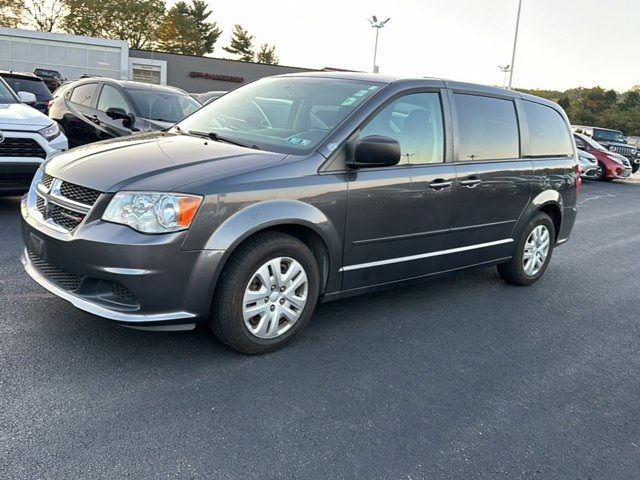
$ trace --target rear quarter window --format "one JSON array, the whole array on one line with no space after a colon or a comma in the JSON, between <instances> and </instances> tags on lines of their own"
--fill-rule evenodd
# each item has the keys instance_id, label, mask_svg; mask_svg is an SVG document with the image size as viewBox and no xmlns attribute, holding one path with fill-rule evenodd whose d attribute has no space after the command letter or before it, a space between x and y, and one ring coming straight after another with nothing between
<instances>
[{"instance_id":1,"label":"rear quarter window","mask_svg":"<svg viewBox=\"0 0 640 480\"><path fill-rule=\"evenodd\" d=\"M524 109L527 120L529 131L529 156L540 157L567 156L573 155L573 149L571 139L571 132L559 112L552 108L547 106L528 101L523 101Z\"/></svg>"},{"instance_id":2,"label":"rear quarter window","mask_svg":"<svg viewBox=\"0 0 640 480\"><path fill-rule=\"evenodd\" d=\"M97 83L91 83L78 86L71 91L70 102L89 107L92 105L93 99L96 93Z\"/></svg>"}]
</instances>

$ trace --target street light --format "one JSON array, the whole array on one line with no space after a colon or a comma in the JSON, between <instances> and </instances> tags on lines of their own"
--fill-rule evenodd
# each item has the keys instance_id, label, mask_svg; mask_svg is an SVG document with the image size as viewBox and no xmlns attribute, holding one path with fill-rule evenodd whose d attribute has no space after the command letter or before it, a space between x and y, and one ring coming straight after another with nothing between
<instances>
[{"instance_id":1,"label":"street light","mask_svg":"<svg viewBox=\"0 0 640 480\"><path fill-rule=\"evenodd\" d=\"M379 21L375 15L371 17L373 18L368 19L372 27L376 29L375 44L374 48L373 69L373 73L379 73L379 68L376 64L378 40L379 30L384 27L390 19L390 17L383 21Z\"/></svg>"},{"instance_id":2,"label":"street light","mask_svg":"<svg viewBox=\"0 0 640 480\"><path fill-rule=\"evenodd\" d=\"M511 89L512 85L513 73L515 61L516 49L517 43L520 18L522 4L522 0L519 0L518 8L516 25L512 55L511 66L510 71L508 88Z\"/></svg>"},{"instance_id":3,"label":"street light","mask_svg":"<svg viewBox=\"0 0 640 480\"><path fill-rule=\"evenodd\" d=\"M502 66L498 65L499 69L503 72L503 88L506 88L507 80L507 73L511 72L510 71L510 65Z\"/></svg>"}]
</instances>

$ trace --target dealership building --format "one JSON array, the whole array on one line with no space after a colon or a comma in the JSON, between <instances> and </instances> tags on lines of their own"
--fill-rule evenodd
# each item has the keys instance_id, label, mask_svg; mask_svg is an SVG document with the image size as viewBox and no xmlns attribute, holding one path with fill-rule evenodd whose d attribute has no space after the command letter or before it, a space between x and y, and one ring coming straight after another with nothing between
<instances>
[{"instance_id":1,"label":"dealership building","mask_svg":"<svg viewBox=\"0 0 640 480\"><path fill-rule=\"evenodd\" d=\"M68 80L76 79L83 75L101 76L175 86L193 93L218 90L223 91L234 89L241 85L263 77L281 74L311 71L307 69L275 65L269 65L208 57L173 54L130 49L126 41L0 27L0 70L32 72L37 68L57 70Z\"/></svg>"}]
</instances>

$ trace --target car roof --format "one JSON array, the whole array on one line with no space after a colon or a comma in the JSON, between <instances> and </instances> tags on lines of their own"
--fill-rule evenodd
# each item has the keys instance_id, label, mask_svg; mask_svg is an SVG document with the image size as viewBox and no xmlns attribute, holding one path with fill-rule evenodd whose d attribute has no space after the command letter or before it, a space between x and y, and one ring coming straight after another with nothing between
<instances>
[{"instance_id":1,"label":"car roof","mask_svg":"<svg viewBox=\"0 0 640 480\"><path fill-rule=\"evenodd\" d=\"M407 86L439 88L448 88L461 93L468 92L493 95L511 98L519 98L543 104L557 110L562 110L558 104L552 101L534 95L507 89L497 87L430 77L410 76L398 76L359 72L348 72L330 71L328 72L304 72L279 75L276 77L303 77L350 80L355 80L388 85L393 84L407 84Z\"/></svg>"},{"instance_id":2,"label":"car roof","mask_svg":"<svg viewBox=\"0 0 640 480\"><path fill-rule=\"evenodd\" d=\"M107 77L95 76L97 77L88 77L76 80L77 84L91 83L100 82L108 84L117 85L125 89L139 89L170 93L181 93L186 94L186 92L180 88L169 86L152 84L148 83L128 80L120 80Z\"/></svg>"},{"instance_id":3,"label":"car roof","mask_svg":"<svg viewBox=\"0 0 640 480\"><path fill-rule=\"evenodd\" d=\"M0 76L5 77L18 78L22 79L38 81L42 81L42 79L36 75L32 73L28 72L16 72L12 71L0 70Z\"/></svg>"}]
</instances>

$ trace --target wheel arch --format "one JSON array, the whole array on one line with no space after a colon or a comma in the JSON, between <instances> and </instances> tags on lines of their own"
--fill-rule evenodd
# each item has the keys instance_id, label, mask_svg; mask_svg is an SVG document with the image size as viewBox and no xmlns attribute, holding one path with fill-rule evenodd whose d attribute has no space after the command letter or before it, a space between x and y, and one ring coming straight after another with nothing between
<instances>
[{"instance_id":1,"label":"wheel arch","mask_svg":"<svg viewBox=\"0 0 640 480\"><path fill-rule=\"evenodd\" d=\"M517 239L532 217L539 212L543 212L550 216L553 222L557 241L562 224L563 208L563 201L561 193L555 190L544 190L537 195L529 204L521 216L514 229L513 234L513 238Z\"/></svg>"},{"instance_id":2,"label":"wheel arch","mask_svg":"<svg viewBox=\"0 0 640 480\"><path fill-rule=\"evenodd\" d=\"M207 240L205 249L226 251L218 267L218 277L229 259L239 246L251 238L268 231L277 231L291 235L299 239L309 247L317 261L321 276L321 293L339 288L339 280L337 272L342 255L342 247L338 230L325 214L312 205L296 200L272 200L251 205L229 217Z\"/></svg>"}]
</instances>

